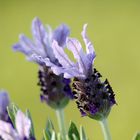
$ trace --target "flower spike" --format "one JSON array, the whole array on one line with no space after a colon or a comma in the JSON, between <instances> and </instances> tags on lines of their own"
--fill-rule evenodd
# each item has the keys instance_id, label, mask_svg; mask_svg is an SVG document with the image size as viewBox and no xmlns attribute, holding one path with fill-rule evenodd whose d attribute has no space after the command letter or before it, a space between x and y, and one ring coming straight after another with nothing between
<instances>
[{"instance_id":1,"label":"flower spike","mask_svg":"<svg viewBox=\"0 0 140 140\"><path fill-rule=\"evenodd\" d=\"M70 79L66 78L69 83L62 82L66 80L65 79L62 74L63 68L61 68L61 64L58 62L57 57L59 54L59 58L60 56L66 60L64 61L68 60L73 66L73 63L69 61L66 55L64 56L63 48L64 48L66 44L66 40L67 36L69 36L70 32L69 28L64 23L59 26L53 31L50 27L50 26L45 27L42 23L38 18L35 18L32 23L32 32L33 40L28 39L25 35L21 34L19 43L16 43L13 47L14 50L17 51L24 53L27 57L28 60L37 63L39 66L38 78L39 78L39 85L41 89L41 93L40 95L41 101L45 102L50 106L55 109L65 107L69 100L69 99L73 99L73 95L71 91L70 84ZM53 40L56 40L58 44L59 48L58 50L59 50L58 55L54 55L55 51L54 53L53 44ZM55 75L54 73L53 71L55 71ZM68 62L64 63L67 64L67 63Z\"/></svg>"},{"instance_id":2,"label":"flower spike","mask_svg":"<svg viewBox=\"0 0 140 140\"><path fill-rule=\"evenodd\" d=\"M101 74L94 68L94 61L96 56L95 53L93 45L86 34L87 24L83 25L83 30L81 34L86 47L86 53L84 52L81 44L77 39L68 37L66 43L66 47L72 52L74 57L77 61L76 63L72 62L64 51L63 49L59 49L58 43L55 41L53 41L53 45L52 46L55 56L58 60L61 65L56 68L59 72L61 68L61 73L59 74L64 74L65 79L66 78L74 78L72 86L73 87L73 91L74 97L76 100L77 105L83 117L84 116L88 116L97 120L101 120L107 117L113 105L116 104L115 97L114 98L115 95L108 81L108 80L103 81L99 78L101 78ZM58 74L56 70L53 72ZM54 67L53 65L52 69L52 71Z\"/></svg>"}]
</instances>

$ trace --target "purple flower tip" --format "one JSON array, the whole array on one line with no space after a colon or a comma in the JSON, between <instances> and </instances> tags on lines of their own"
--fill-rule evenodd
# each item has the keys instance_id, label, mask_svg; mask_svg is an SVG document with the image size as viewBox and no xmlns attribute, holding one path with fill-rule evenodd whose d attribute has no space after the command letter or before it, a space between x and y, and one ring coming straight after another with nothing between
<instances>
[{"instance_id":1,"label":"purple flower tip","mask_svg":"<svg viewBox=\"0 0 140 140\"><path fill-rule=\"evenodd\" d=\"M0 118L3 119L1 118L6 119L8 114L7 113L7 106L9 105L10 101L9 97L7 92L3 90L1 90L0 93Z\"/></svg>"},{"instance_id":2,"label":"purple flower tip","mask_svg":"<svg viewBox=\"0 0 140 140\"><path fill-rule=\"evenodd\" d=\"M59 46L64 46L66 43L66 37L68 37L70 33L69 27L67 25L63 24L61 25L55 29L53 35L53 39L57 41Z\"/></svg>"}]
</instances>

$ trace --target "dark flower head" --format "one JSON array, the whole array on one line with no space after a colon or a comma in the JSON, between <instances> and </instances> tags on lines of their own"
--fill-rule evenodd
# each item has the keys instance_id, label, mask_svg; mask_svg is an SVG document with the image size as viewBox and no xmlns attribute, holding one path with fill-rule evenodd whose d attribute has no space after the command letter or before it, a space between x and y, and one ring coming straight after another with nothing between
<instances>
[{"instance_id":1,"label":"dark flower head","mask_svg":"<svg viewBox=\"0 0 140 140\"><path fill-rule=\"evenodd\" d=\"M9 121L9 119L7 111L7 107L9 106L10 100L7 92L3 90L1 90L0 93L0 120Z\"/></svg>"},{"instance_id":2,"label":"dark flower head","mask_svg":"<svg viewBox=\"0 0 140 140\"><path fill-rule=\"evenodd\" d=\"M40 68L38 75L39 79L39 83L38 83L41 88L41 93L40 98L41 96L41 101L45 102L50 106L55 109L58 109L63 108L68 104L69 100L69 99L73 99L73 95L71 91L70 84L70 79L64 79L62 75L58 76L54 74L50 68L44 67L45 68L41 67Z\"/></svg>"},{"instance_id":3,"label":"dark flower head","mask_svg":"<svg viewBox=\"0 0 140 140\"><path fill-rule=\"evenodd\" d=\"M64 24L62 24L53 31L52 30L49 26L45 27L38 18L35 18L32 23L32 30L33 40L28 39L25 35L21 34L19 43L15 44L12 48L16 51L20 51L26 55L28 60L35 62L40 65L39 76L39 84L41 88L41 94L40 96L42 101L44 101L49 105L54 108L61 108L65 106L72 97L73 95L71 92L70 84L69 79L65 79L62 74L59 76L55 75L50 67L50 66L55 65L59 67L61 65L58 61L54 54L52 46L52 41L55 40L57 41L61 49L65 48L66 43L66 39L68 35L69 37L70 32L69 28Z\"/></svg>"},{"instance_id":4,"label":"dark flower head","mask_svg":"<svg viewBox=\"0 0 140 140\"><path fill-rule=\"evenodd\" d=\"M76 63L72 62L68 57L62 48L60 48L57 41L53 41L53 51L56 57L61 65L59 66L48 63L51 61L46 60L45 63L50 65L54 73L58 75L63 73L65 78L74 78L72 86L73 86L74 92L73 92L75 99L82 116L88 116L97 120L100 120L108 116L109 113L111 108L116 102L115 103L114 93L107 79L103 82L100 80L101 74L94 69L93 68L93 62L95 58L95 52L92 44L88 38L86 33L86 29L87 25L86 23L83 28L82 35L86 48L86 53L84 52L80 43L77 39L73 38L67 38L66 45L69 50L73 53L74 57L77 61Z\"/></svg>"},{"instance_id":5,"label":"dark flower head","mask_svg":"<svg viewBox=\"0 0 140 140\"><path fill-rule=\"evenodd\" d=\"M74 78L73 83L74 97L76 100L77 105L83 117L84 116L88 116L97 120L101 120L107 117L109 113L111 108L116 102L114 96L115 96L111 86L110 85L107 79L103 82L100 79L101 75L95 68L92 73L88 75L89 76L85 79L80 79Z\"/></svg>"}]
</instances>

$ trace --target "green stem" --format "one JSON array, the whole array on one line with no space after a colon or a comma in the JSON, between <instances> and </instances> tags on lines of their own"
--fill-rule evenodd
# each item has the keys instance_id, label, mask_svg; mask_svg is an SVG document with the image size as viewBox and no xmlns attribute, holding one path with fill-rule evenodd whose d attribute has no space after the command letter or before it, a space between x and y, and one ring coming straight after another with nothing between
<instances>
[{"instance_id":1,"label":"green stem","mask_svg":"<svg viewBox=\"0 0 140 140\"><path fill-rule=\"evenodd\" d=\"M104 120L100 121L100 126L101 124L102 131L104 135L104 140L112 140L111 137L108 125L107 119L102 119Z\"/></svg>"},{"instance_id":2,"label":"green stem","mask_svg":"<svg viewBox=\"0 0 140 140\"><path fill-rule=\"evenodd\" d=\"M66 135L67 131L66 133L65 123L64 114L64 110L62 109L58 109L57 111L56 109L57 120L58 118L58 123L61 135L62 135L63 140L66 140Z\"/></svg>"}]
</instances>

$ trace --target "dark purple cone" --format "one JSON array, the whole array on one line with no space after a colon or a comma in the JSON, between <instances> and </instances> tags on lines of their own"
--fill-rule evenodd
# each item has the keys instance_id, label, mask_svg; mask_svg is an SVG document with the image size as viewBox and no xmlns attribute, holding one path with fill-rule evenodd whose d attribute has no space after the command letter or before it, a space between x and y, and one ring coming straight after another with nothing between
<instances>
[{"instance_id":1,"label":"dark purple cone","mask_svg":"<svg viewBox=\"0 0 140 140\"><path fill-rule=\"evenodd\" d=\"M106 117L107 117L109 113L111 108L116 102L114 97L115 95L107 79L103 82L100 80L101 76L101 75L95 68L94 70L86 79L82 79L74 78L72 86L73 86L74 91L73 93L76 100L77 105L83 117L84 116L88 116L97 120L101 120Z\"/></svg>"},{"instance_id":2,"label":"dark purple cone","mask_svg":"<svg viewBox=\"0 0 140 140\"><path fill-rule=\"evenodd\" d=\"M53 108L57 109L58 108L62 108L66 106L70 99L73 99L73 95L71 91L70 82L71 82L70 79L66 79L61 75L58 76L54 74L50 68L46 67L41 67L38 74L39 79L39 83L38 84L41 88L41 93L40 95L41 101L45 102L50 106Z\"/></svg>"}]
</instances>

